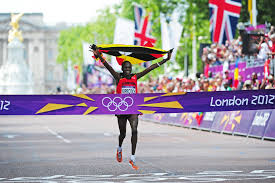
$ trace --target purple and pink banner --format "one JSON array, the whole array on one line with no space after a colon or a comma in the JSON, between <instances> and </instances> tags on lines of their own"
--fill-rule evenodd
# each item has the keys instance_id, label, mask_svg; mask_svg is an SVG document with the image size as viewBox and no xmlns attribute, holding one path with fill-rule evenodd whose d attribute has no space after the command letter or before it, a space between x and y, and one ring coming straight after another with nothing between
<instances>
[{"instance_id":1,"label":"purple and pink banner","mask_svg":"<svg viewBox=\"0 0 275 183\"><path fill-rule=\"evenodd\" d=\"M77 115L100 114L135 114L174 113L199 112L224 111L233 111L275 109L275 90L269 90L229 91L207 92L173 93L137 94L133 95L129 94L96 94L86 95L82 94L76 95L1 95L0 106L0 115L53 115ZM183 121L187 117L182 114L182 123L187 123L191 126L191 122ZM200 116L194 116L197 120ZM221 130L228 130L226 129L218 129Z\"/></svg>"},{"instance_id":2,"label":"purple and pink banner","mask_svg":"<svg viewBox=\"0 0 275 183\"><path fill-rule=\"evenodd\" d=\"M265 60L261 59L256 59L252 60L246 59L242 59L238 64L239 75L243 77L243 81L248 80L252 79L251 78L252 73L255 72L257 75L259 80L263 79L264 77L264 68ZM230 77L234 78L235 63L231 63L233 64L229 64L229 66L226 70L223 65L213 66L211 66L208 70L212 72L214 76L218 74L223 75L224 71L227 70L228 70L229 74Z\"/></svg>"},{"instance_id":3,"label":"purple and pink banner","mask_svg":"<svg viewBox=\"0 0 275 183\"><path fill-rule=\"evenodd\" d=\"M219 132L220 133L228 133L234 135L238 135L249 136L267 139L271 139L275 140L275 110L267 109L269 110L254 110L232 111L210 112L204 112L203 114L202 121L197 120L200 118L197 118L199 114L198 112L185 113L179 114L181 113L170 115L172 114L154 114L146 115L141 116L142 119L156 122L174 124L172 125L182 126L190 128L194 128L203 130Z\"/></svg>"}]
</instances>

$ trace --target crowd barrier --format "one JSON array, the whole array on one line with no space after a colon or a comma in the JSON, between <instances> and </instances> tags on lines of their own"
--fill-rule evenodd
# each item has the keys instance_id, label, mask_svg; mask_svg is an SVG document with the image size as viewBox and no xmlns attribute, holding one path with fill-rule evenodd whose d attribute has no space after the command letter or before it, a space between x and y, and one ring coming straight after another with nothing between
<instances>
[{"instance_id":1,"label":"crowd barrier","mask_svg":"<svg viewBox=\"0 0 275 183\"><path fill-rule=\"evenodd\" d=\"M275 89L268 90L225 91L211 92L167 93L127 94L96 94L58 95L0 95L0 115L83 115L106 114L145 114L141 116L144 119L157 121L163 123L171 123L187 127L219 132L259 137L265 139L275 139L275 109Z\"/></svg>"},{"instance_id":2,"label":"crowd barrier","mask_svg":"<svg viewBox=\"0 0 275 183\"><path fill-rule=\"evenodd\" d=\"M239 73L238 75L241 75L245 81L246 80L251 79L251 75L253 72L257 73L258 79L260 80L264 78L264 68L265 60L263 59L256 59L240 58L238 65L238 69ZM228 65L228 67L224 65L220 65L210 66L209 71L211 71L212 72L214 76L218 74L223 74L223 71L227 70L232 78L234 78L234 72L236 68L236 63L232 63Z\"/></svg>"},{"instance_id":3,"label":"crowd barrier","mask_svg":"<svg viewBox=\"0 0 275 183\"><path fill-rule=\"evenodd\" d=\"M245 136L250 137L254 137L264 139L275 140L275 110L261 110L239 111L210 112L198 113L199 112L191 113L187 113L153 114L145 114L141 116L141 120L151 121L185 127L209 131L212 132L224 133L228 134Z\"/></svg>"},{"instance_id":4,"label":"crowd barrier","mask_svg":"<svg viewBox=\"0 0 275 183\"><path fill-rule=\"evenodd\" d=\"M56 95L0 95L0 115L84 115L107 114L140 114L169 113L201 112L224 111L256 110L275 109L275 90L272 89L268 90L227 91L205 92L159 93L129 94L96 94Z\"/></svg>"}]
</instances>

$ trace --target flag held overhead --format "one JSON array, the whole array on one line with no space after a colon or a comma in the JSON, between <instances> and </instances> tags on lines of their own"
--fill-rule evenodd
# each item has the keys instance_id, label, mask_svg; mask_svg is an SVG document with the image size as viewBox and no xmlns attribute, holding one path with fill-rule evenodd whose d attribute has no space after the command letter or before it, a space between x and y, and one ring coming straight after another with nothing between
<instances>
[{"instance_id":1,"label":"flag held overhead","mask_svg":"<svg viewBox=\"0 0 275 183\"><path fill-rule=\"evenodd\" d=\"M168 51L156 48L143 46L128 45L116 44L103 44L101 45L97 45L99 52L107 54L113 56L117 57L117 62L121 65L123 61L127 60L133 64L137 64L145 62L154 60L163 56L167 53L170 51ZM92 49L94 49L97 47L93 44Z\"/></svg>"}]
</instances>

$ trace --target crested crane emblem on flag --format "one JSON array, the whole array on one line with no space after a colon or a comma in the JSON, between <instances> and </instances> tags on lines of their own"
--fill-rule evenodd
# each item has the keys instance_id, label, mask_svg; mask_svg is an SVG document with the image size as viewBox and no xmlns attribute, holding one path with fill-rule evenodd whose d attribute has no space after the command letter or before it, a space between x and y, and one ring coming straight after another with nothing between
<instances>
[{"instance_id":1,"label":"crested crane emblem on flag","mask_svg":"<svg viewBox=\"0 0 275 183\"><path fill-rule=\"evenodd\" d=\"M117 57L117 60L120 66L125 59L133 64L138 64L154 60L161 57L165 55L168 51L151 47L139 46L129 45L109 44L105 44L103 45L97 45L98 48L100 52L113 56Z\"/></svg>"},{"instance_id":2,"label":"crested crane emblem on flag","mask_svg":"<svg viewBox=\"0 0 275 183\"><path fill-rule=\"evenodd\" d=\"M227 40L231 41L234 37L239 16L240 16L241 6L241 0L209 0L210 16L210 29L212 42L215 42L220 44L225 42Z\"/></svg>"}]
</instances>

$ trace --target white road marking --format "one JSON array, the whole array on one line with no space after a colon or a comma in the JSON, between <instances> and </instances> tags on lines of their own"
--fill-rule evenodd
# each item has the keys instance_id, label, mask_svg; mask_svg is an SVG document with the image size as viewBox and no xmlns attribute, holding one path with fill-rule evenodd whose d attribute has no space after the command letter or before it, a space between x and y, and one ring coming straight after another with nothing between
<instances>
[{"instance_id":1,"label":"white road marking","mask_svg":"<svg viewBox=\"0 0 275 183\"><path fill-rule=\"evenodd\" d=\"M44 180L45 179L54 179L64 177L66 175L53 175L55 176L44 177L40 178Z\"/></svg>"},{"instance_id":2,"label":"white road marking","mask_svg":"<svg viewBox=\"0 0 275 183\"><path fill-rule=\"evenodd\" d=\"M232 175L230 174L242 173L242 171L204 171L196 174L201 175L230 175L228 174Z\"/></svg>"},{"instance_id":3,"label":"white road marking","mask_svg":"<svg viewBox=\"0 0 275 183\"><path fill-rule=\"evenodd\" d=\"M68 176L64 175L57 175L41 177L17 177L9 179L7 178L0 178L0 183L3 182L7 183L11 182L16 183L30 182L53 183L62 182L66 183L89 182L105 183L114 182L136 183L143 182L161 182L159 181L174 182L182 181L189 182L216 182L233 181L256 180L262 180L258 182L263 182L273 180L275 177L275 170L254 170L249 172L237 171L204 171L189 175L178 174L158 173L134 174L109 175L72 175Z\"/></svg>"},{"instance_id":4,"label":"white road marking","mask_svg":"<svg viewBox=\"0 0 275 183\"><path fill-rule=\"evenodd\" d=\"M255 170L249 173L255 174L268 173L275 173L275 170Z\"/></svg>"},{"instance_id":5,"label":"white road marking","mask_svg":"<svg viewBox=\"0 0 275 183\"><path fill-rule=\"evenodd\" d=\"M60 139L66 143L71 143L71 141L58 134L58 133L54 131L47 126L43 127L46 128L48 132Z\"/></svg>"},{"instance_id":6,"label":"white road marking","mask_svg":"<svg viewBox=\"0 0 275 183\"><path fill-rule=\"evenodd\" d=\"M112 136L112 134L107 132L106 133L105 131L104 136Z\"/></svg>"},{"instance_id":7,"label":"white road marking","mask_svg":"<svg viewBox=\"0 0 275 183\"><path fill-rule=\"evenodd\" d=\"M183 142L187 141L183 138L177 137L172 137L172 139L176 140L173 142Z\"/></svg>"},{"instance_id":8,"label":"white road marking","mask_svg":"<svg viewBox=\"0 0 275 183\"><path fill-rule=\"evenodd\" d=\"M16 135L8 134L7 135L3 135L3 137L11 139L16 137L20 135Z\"/></svg>"}]
</instances>

